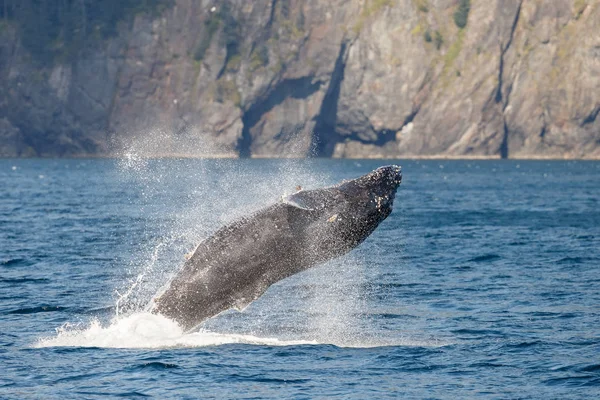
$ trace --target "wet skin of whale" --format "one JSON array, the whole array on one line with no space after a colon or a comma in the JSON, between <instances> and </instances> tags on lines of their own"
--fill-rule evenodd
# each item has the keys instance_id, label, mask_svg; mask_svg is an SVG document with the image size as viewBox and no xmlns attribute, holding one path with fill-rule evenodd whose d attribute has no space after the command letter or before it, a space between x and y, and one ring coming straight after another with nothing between
<instances>
[{"instance_id":1,"label":"wet skin of whale","mask_svg":"<svg viewBox=\"0 0 600 400\"><path fill-rule=\"evenodd\" d=\"M366 239L391 212L396 191L401 181L401 169L397 166L385 166L377 169L361 177L326 188L311 190L302 190L249 216L223 227L201 243L171 282L165 292L154 300L153 312L161 314L175 320L184 330L189 331L205 320L231 308L242 309L265 292L269 286L285 278L348 252Z\"/></svg>"}]
</instances>

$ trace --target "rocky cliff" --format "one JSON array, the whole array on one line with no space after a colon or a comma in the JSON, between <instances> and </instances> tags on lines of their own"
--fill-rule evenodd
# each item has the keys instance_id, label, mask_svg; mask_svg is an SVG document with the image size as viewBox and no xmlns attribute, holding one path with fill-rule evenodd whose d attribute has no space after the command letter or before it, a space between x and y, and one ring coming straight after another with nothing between
<instances>
[{"instance_id":1,"label":"rocky cliff","mask_svg":"<svg viewBox=\"0 0 600 400\"><path fill-rule=\"evenodd\" d=\"M0 154L6 156L56 156L105 155L132 144L151 154L276 157L285 156L384 157L430 156L445 157L600 158L600 0L347 0L312 0L212 1L174 0L159 13L139 13L120 22L115 35L80 47L72 58L40 64L22 40L15 22L4 21L0 30Z\"/></svg>"}]
</instances>

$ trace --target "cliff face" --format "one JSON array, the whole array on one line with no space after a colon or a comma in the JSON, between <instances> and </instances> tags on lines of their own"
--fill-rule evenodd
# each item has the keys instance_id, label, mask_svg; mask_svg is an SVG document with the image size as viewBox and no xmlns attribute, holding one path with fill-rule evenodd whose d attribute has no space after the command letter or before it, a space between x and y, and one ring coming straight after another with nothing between
<instances>
[{"instance_id":1,"label":"cliff face","mask_svg":"<svg viewBox=\"0 0 600 400\"><path fill-rule=\"evenodd\" d=\"M596 0L555 1L513 0L470 1L446 0L358 0L354 1L278 0L249 2L177 0L159 15L139 14L129 23L123 22L115 36L80 51L71 61L38 66L12 26L6 23L0 33L0 155L107 155L112 149L134 144L153 154L168 154L276 157L313 155L341 157L464 156L600 158L600 2Z\"/></svg>"}]
</instances>

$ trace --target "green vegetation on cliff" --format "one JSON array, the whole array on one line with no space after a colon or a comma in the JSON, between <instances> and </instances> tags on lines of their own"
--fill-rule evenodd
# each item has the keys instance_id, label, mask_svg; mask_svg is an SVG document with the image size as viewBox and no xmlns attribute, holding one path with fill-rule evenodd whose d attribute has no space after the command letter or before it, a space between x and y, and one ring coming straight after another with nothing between
<instances>
[{"instance_id":1,"label":"green vegetation on cliff","mask_svg":"<svg viewBox=\"0 0 600 400\"><path fill-rule=\"evenodd\" d=\"M460 28L464 28L467 24L468 20L468 16L470 9L470 0L460 0L459 3L458 9L454 12L453 16L455 24Z\"/></svg>"}]
</instances>

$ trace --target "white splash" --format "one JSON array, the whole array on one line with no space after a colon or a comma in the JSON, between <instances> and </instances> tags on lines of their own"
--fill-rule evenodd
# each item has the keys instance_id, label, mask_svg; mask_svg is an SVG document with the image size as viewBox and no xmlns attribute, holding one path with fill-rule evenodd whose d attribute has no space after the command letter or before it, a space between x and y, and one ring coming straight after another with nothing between
<instances>
[{"instance_id":1,"label":"white splash","mask_svg":"<svg viewBox=\"0 0 600 400\"><path fill-rule=\"evenodd\" d=\"M403 337L399 337L392 340L371 339L353 340L349 342L337 342L333 340L320 341L311 339L282 339L274 337L263 337L250 334L221 333L206 330L190 333L184 333L177 323L163 316L144 312L131 315L126 317L115 318L105 327L99 320L94 319L86 326L66 324L56 330L56 336L41 338L32 346L36 348L55 347L86 347L109 348L147 349L194 348L232 344L243 344L265 346L333 345L338 347L355 348L368 348L394 346L417 347L442 347L452 343L438 340L419 340Z\"/></svg>"},{"instance_id":2,"label":"white splash","mask_svg":"<svg viewBox=\"0 0 600 400\"><path fill-rule=\"evenodd\" d=\"M57 329L54 337L41 338L34 346L38 348L47 347L89 347L112 348L188 348L214 346L238 343L258 345L277 346L304 345L317 344L317 342L302 340L282 340L275 338L261 337L239 334L228 334L204 331L185 334L177 323L163 316L149 313L138 313L126 317L113 319L108 326L103 326L97 319L92 320L88 327L78 327L67 324Z\"/></svg>"}]
</instances>

